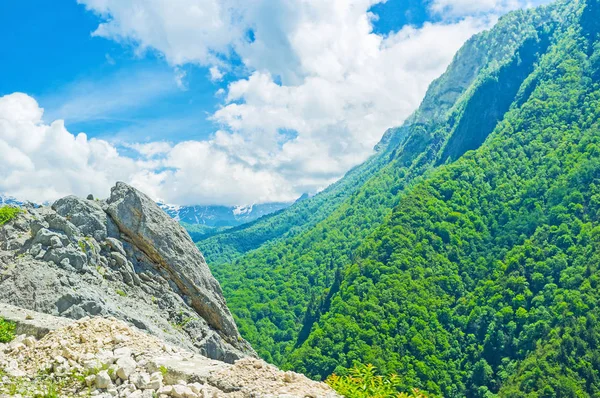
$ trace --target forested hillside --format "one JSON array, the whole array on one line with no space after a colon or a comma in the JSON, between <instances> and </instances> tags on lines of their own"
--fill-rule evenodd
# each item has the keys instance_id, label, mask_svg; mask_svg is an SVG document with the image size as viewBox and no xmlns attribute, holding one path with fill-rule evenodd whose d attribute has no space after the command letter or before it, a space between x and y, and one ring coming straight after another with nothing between
<instances>
[{"instance_id":1,"label":"forested hillside","mask_svg":"<svg viewBox=\"0 0 600 398\"><path fill-rule=\"evenodd\" d=\"M599 283L600 216L600 6L597 0L562 2L550 20L537 28L538 33L525 41L513 58L491 74L484 74L468 94L469 100L452 110L449 120L455 120L450 137L436 160L441 166L400 194L400 199L390 218L355 251L355 260L341 272L336 292L327 299L326 308L301 347L286 357L286 364L319 377L350 367L354 361L374 364L385 372L396 372L403 378L405 387L414 386L449 397L583 397L600 395L600 302ZM481 148L468 153L486 139L481 135L491 126L490 118L499 121Z\"/></svg>"},{"instance_id":2,"label":"forested hillside","mask_svg":"<svg viewBox=\"0 0 600 398\"><path fill-rule=\"evenodd\" d=\"M394 262L402 253L401 246L395 241L388 246L389 258L378 258L380 236L388 229L393 207L400 209L424 198L421 192L434 181L444 181L462 187L461 180L438 176L456 166L474 173L477 169L463 163L482 152L520 171L513 176L500 173L498 178L526 179L519 166L537 171L537 165L520 163L519 153L525 150L528 141L514 132L518 128L543 141L525 154L524 160L547 164L542 152L554 147L557 141L549 132L545 142L535 131L541 130L537 119L528 118L526 128L509 117L532 107L549 108L547 94L540 93L546 81L558 87L548 91L561 97L560 106L573 105L560 113L547 109L559 137L571 123L571 109L578 109L581 93L577 90L591 87L591 77L564 77L573 68L589 74L591 69L581 27L582 2L563 1L552 6L513 13L503 18L493 30L475 36L461 49L445 74L432 84L419 110L401 127L390 131L384 138L381 165L339 205L333 205L329 215L309 228L263 245L232 262L212 263L212 270L220 282L242 333L265 359L323 378L334 371L342 372L355 362L374 363L384 371L397 371L406 379L406 384L449 396L462 396L472 388L468 358L460 353L465 348L434 330L429 335L430 320L417 318L420 312L407 312L399 287L420 297L414 304L436 318L443 315L434 309L447 298L433 293L440 289L433 280L421 287L402 276L402 272L429 275L438 266L426 260L413 262L409 256L402 257L405 270L397 269ZM476 214L452 209L445 223L437 222L441 239L432 243L441 244L448 251L438 254L455 269L461 269L459 253L455 253L451 225L458 229L462 220L471 220ZM474 255L482 270L488 270L485 250L474 251L479 240L492 233L482 219L473 233L460 240L460 249ZM420 357L409 356L404 340L410 327L423 334L417 341L428 347L440 339L439 345L451 353L446 356L425 350ZM457 300L465 295L470 282L477 286L480 276L467 271L458 271L443 285ZM430 216L427 211L397 210L391 221L401 216L416 217L416 228L426 228L428 218L444 211L445 206L438 205ZM518 187L509 179L498 184L490 195L498 201L512 201ZM515 153L506 154L492 149L492 142L506 142L501 133L515 140ZM492 200L469 191L442 200L479 201ZM533 234L537 226L525 224L534 229L521 230L517 221L506 230L522 239ZM429 250L420 234L405 244L412 250ZM493 392L499 388L496 363L489 363L496 384L483 385ZM490 242L484 244L495 265L502 261ZM293 218L294 206L278 215ZM558 79L574 80L568 90ZM387 271L390 275L382 286L376 284ZM492 174L495 166L478 165ZM375 264L368 272L362 269L366 263ZM531 216L537 223L544 220L536 214ZM558 163L560 174L569 172ZM399 277L403 286L393 284ZM537 175L530 180L540 184ZM386 299L394 303L389 309ZM595 12L588 7L587 15ZM461 233L470 234L466 227ZM476 188L465 183L469 190Z\"/></svg>"}]
</instances>

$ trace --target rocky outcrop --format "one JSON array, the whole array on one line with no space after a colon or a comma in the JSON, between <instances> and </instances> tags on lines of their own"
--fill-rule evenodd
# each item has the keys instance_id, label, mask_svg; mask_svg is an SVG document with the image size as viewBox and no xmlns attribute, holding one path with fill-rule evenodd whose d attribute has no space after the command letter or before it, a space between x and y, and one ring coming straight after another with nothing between
<instances>
[{"instance_id":1,"label":"rocky outcrop","mask_svg":"<svg viewBox=\"0 0 600 398\"><path fill-rule=\"evenodd\" d=\"M202 256L185 231L144 194L125 184L119 182L112 190L110 198L105 201L83 199L72 196L58 200L51 207L27 208L13 220L0 228L0 302L16 305L23 308L74 319L98 315L115 317L179 346L214 359L231 362L248 355L255 355L249 344L241 338L223 297L218 283L211 274Z\"/></svg>"},{"instance_id":2,"label":"rocky outcrop","mask_svg":"<svg viewBox=\"0 0 600 398\"><path fill-rule=\"evenodd\" d=\"M26 313L38 321L38 325L51 331L37 339L30 336L21 335L8 344L0 344L0 371L4 374L0 381L0 397L17 395L26 397L47 396L75 397L80 396L143 398L198 398L202 397L223 398L261 397L266 398L282 397L289 398L337 398L337 394L327 385L310 380L304 376L293 372L283 372L259 359L248 357L238 360L233 364L216 361L165 343L113 318L85 318L72 322L68 320L31 312ZM0 318L10 318L21 311L13 308L0 307ZM55 330L55 325L66 325Z\"/></svg>"},{"instance_id":3,"label":"rocky outcrop","mask_svg":"<svg viewBox=\"0 0 600 398\"><path fill-rule=\"evenodd\" d=\"M224 300L219 283L213 277L204 259L183 227L176 223L147 196L124 183L116 183L107 202L107 212L115 222L126 239L145 254L153 263L159 265L189 300L192 307L214 328L231 339L237 339L240 335Z\"/></svg>"}]
</instances>

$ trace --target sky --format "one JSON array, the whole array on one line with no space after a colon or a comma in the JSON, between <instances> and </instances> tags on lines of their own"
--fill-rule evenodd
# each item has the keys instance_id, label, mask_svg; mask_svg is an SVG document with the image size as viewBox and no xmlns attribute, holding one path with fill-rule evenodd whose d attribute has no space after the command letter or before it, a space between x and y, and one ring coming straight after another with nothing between
<instances>
[{"instance_id":1,"label":"sky","mask_svg":"<svg viewBox=\"0 0 600 398\"><path fill-rule=\"evenodd\" d=\"M367 159L386 129L399 125L417 108L432 80L442 74L461 45L472 35L491 27L498 17L512 10L544 4L545 0L93 0L21 0L0 2L0 157L0 194L43 203L68 195L107 197L116 180L128 182L158 200L177 205L244 205L295 200L304 193L316 193L343 176L345 172Z\"/></svg>"}]
</instances>

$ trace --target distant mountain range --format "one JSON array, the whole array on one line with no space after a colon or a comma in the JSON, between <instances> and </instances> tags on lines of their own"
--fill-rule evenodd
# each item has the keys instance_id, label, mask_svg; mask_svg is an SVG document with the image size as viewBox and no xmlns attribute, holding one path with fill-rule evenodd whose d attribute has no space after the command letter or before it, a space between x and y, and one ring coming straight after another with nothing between
<instances>
[{"instance_id":1,"label":"distant mountain range","mask_svg":"<svg viewBox=\"0 0 600 398\"><path fill-rule=\"evenodd\" d=\"M180 206L158 203L159 207L173 218L184 224L201 225L209 227L229 227L238 226L255 220L261 217L289 207L293 203L270 203L254 205L232 207L224 206Z\"/></svg>"},{"instance_id":2,"label":"distant mountain range","mask_svg":"<svg viewBox=\"0 0 600 398\"><path fill-rule=\"evenodd\" d=\"M0 205L9 205L22 206L27 202L23 202L16 199L12 197L0 194Z\"/></svg>"}]
</instances>

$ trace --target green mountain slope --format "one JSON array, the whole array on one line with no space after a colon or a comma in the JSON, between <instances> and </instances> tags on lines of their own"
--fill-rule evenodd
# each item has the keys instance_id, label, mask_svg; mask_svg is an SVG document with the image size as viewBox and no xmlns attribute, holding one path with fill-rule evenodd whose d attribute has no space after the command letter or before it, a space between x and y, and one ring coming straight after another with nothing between
<instances>
[{"instance_id":1,"label":"green mountain slope","mask_svg":"<svg viewBox=\"0 0 600 398\"><path fill-rule=\"evenodd\" d=\"M367 181L369 177L379 170L389 161L389 151L394 142L379 145L377 153L361 165L348 172L345 177L314 197L302 200L296 203L289 208L261 218L253 222L236 227L208 237L196 240L198 247L205 257L208 263L214 267L234 260L266 243L297 235L310 228L331 214L335 208Z\"/></svg>"},{"instance_id":2,"label":"green mountain slope","mask_svg":"<svg viewBox=\"0 0 600 398\"><path fill-rule=\"evenodd\" d=\"M242 333L265 359L278 363L303 369L315 376L325 376L339 365L343 367L360 356L337 359L332 355L329 364L316 363L330 354L323 354L310 366L294 354L314 345L313 332L321 323L321 317L339 296L338 288L345 283L346 269L356 262L361 245L391 214L392 210L406 194L427 179L439 164L459 157L467 151L481 145L515 100L526 101L527 90L520 88L528 83L541 55L547 52L555 33L564 22L565 15L575 13L562 3L560 7L553 6L534 11L516 12L502 19L492 31L483 33L471 39L457 55L446 73L432 84L419 110L401 127L388 132L381 143L386 148L374 157L381 162L361 185L354 188L347 198L331 205L327 216L310 227L265 244L234 261L213 265L212 270L221 283L226 297ZM472 123L467 121L481 116L482 109L487 112L486 122ZM477 133L477 137L468 142L451 138ZM280 214L290 218L294 208L290 208ZM327 198L326 194L312 199ZM340 183L344 184L351 180L343 179ZM485 102L491 96L493 101Z\"/></svg>"},{"instance_id":3,"label":"green mountain slope","mask_svg":"<svg viewBox=\"0 0 600 398\"><path fill-rule=\"evenodd\" d=\"M516 48L531 34L542 19L549 16L530 15L519 12L502 20L496 28L494 33L485 32L468 42L456 56L451 66L443 76L433 82L419 110L401 127L388 130L376 148L376 153L369 159L349 172L342 179L314 197L298 202L289 208L247 224L206 237L198 236L197 245L209 263L215 267L224 263L230 263L249 252L274 241L288 240L309 230L329 216L353 195L355 195L369 179L378 173L401 152L404 159L400 166L410 166L415 157L425 150L427 140L423 137L435 130L439 124L447 120L447 113L456 103L484 68L494 68L513 54ZM403 146L407 137L413 135L412 141ZM377 207L390 207L381 203ZM416 174L424 171L420 169Z\"/></svg>"},{"instance_id":4,"label":"green mountain slope","mask_svg":"<svg viewBox=\"0 0 600 398\"><path fill-rule=\"evenodd\" d=\"M485 71L467 93L468 99L451 111L449 119L450 135L435 157L438 167L403 192L390 218L362 243L352 264L339 273L334 293L322 301L322 313L301 346L285 356L287 365L318 377L345 370L355 362L373 363L385 372L398 372L406 387L414 386L448 397L577 397L600 396L600 271L598 267L600 256L600 3L596 0L560 2L551 13L519 47L514 56L494 72ZM548 15L549 9L528 11L528 15Z\"/></svg>"}]
</instances>

